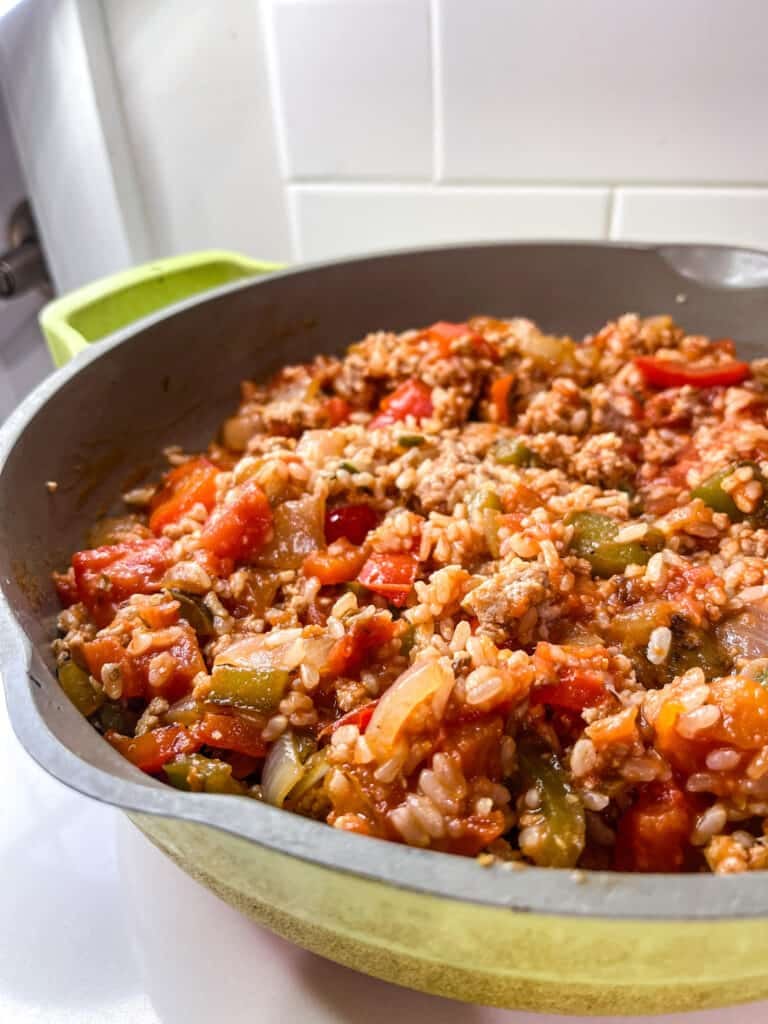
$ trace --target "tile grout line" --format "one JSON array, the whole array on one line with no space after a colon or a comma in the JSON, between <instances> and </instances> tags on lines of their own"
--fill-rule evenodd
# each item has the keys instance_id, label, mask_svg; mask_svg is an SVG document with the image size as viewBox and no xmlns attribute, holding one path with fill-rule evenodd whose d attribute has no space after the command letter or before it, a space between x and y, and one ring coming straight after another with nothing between
<instances>
[{"instance_id":1,"label":"tile grout line","mask_svg":"<svg viewBox=\"0 0 768 1024\"><path fill-rule=\"evenodd\" d=\"M613 181L578 181L559 179L454 179L442 177L439 181L428 177L351 176L347 177L324 175L285 175L285 184L293 187L388 188L426 188L437 187L441 190L504 191L528 190L586 192L604 191L651 192L670 192L703 193L709 191L717 191L741 195L752 192L768 195L768 183L701 182L689 183L678 181L668 183L636 182L617 184Z\"/></svg>"},{"instance_id":2,"label":"tile grout line","mask_svg":"<svg viewBox=\"0 0 768 1024\"><path fill-rule=\"evenodd\" d=\"M430 22L432 106L432 179L433 185L442 182L444 172L443 163L443 148L444 136L442 90L442 56L440 44L440 0L429 0L428 14Z\"/></svg>"},{"instance_id":3,"label":"tile grout line","mask_svg":"<svg viewBox=\"0 0 768 1024\"><path fill-rule=\"evenodd\" d=\"M295 261L300 262L303 257L297 207L291 184L285 111L281 83L278 56L277 37L274 16L274 0L259 0L259 7L263 32L268 86L271 94L272 122L278 157L279 168L285 198L290 247Z\"/></svg>"}]
</instances>

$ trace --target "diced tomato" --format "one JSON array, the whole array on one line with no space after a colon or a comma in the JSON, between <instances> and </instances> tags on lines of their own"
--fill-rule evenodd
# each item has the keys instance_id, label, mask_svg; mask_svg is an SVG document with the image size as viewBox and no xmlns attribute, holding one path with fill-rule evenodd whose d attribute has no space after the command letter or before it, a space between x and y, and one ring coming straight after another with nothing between
<instances>
[{"instance_id":1,"label":"diced tomato","mask_svg":"<svg viewBox=\"0 0 768 1024\"><path fill-rule=\"evenodd\" d=\"M459 855L474 857L486 848L493 841L503 835L508 827L503 812L499 810L495 810L486 815L473 814L463 821L460 835L434 840L431 848Z\"/></svg>"},{"instance_id":2,"label":"diced tomato","mask_svg":"<svg viewBox=\"0 0 768 1024\"><path fill-rule=\"evenodd\" d=\"M331 677L347 676L352 678L359 673L369 653L389 642L394 635L394 623L380 617L354 622L351 631L339 639L331 649L324 671Z\"/></svg>"},{"instance_id":3,"label":"diced tomato","mask_svg":"<svg viewBox=\"0 0 768 1024\"><path fill-rule=\"evenodd\" d=\"M329 545L343 537L352 543L358 545L363 544L369 532L375 528L378 522L379 515L370 505L362 504L351 504L337 507L327 510L325 517L325 535L326 541Z\"/></svg>"},{"instance_id":4,"label":"diced tomato","mask_svg":"<svg viewBox=\"0 0 768 1024\"><path fill-rule=\"evenodd\" d=\"M356 709L351 711L334 721L325 726L318 734L318 740L323 739L345 725L356 725L360 733L364 734L371 719L378 703L378 699L369 702Z\"/></svg>"},{"instance_id":5,"label":"diced tomato","mask_svg":"<svg viewBox=\"0 0 768 1024\"><path fill-rule=\"evenodd\" d=\"M364 564L358 576L358 580L369 589L386 597L389 602L397 607L403 607L413 587L418 567L418 562L414 555L405 553L378 552L371 555Z\"/></svg>"},{"instance_id":6,"label":"diced tomato","mask_svg":"<svg viewBox=\"0 0 768 1024\"><path fill-rule=\"evenodd\" d=\"M605 701L607 696L602 674L581 669L571 669L566 667L560 674L559 682L548 683L532 688L530 695L530 705L545 705L579 711L589 707L593 707Z\"/></svg>"},{"instance_id":7,"label":"diced tomato","mask_svg":"<svg viewBox=\"0 0 768 1024\"><path fill-rule=\"evenodd\" d=\"M706 366L693 365L676 361L642 356L633 360L635 366L640 372L647 386L655 388L681 387L685 385L701 388L735 385L740 383L752 375L749 364L735 360Z\"/></svg>"},{"instance_id":8,"label":"diced tomato","mask_svg":"<svg viewBox=\"0 0 768 1024\"><path fill-rule=\"evenodd\" d=\"M233 498L214 510L201 531L200 541L203 548L220 558L230 558L236 560L244 560L259 552L271 536L273 518L271 509L265 493L255 481L250 480L236 488Z\"/></svg>"},{"instance_id":9,"label":"diced tomato","mask_svg":"<svg viewBox=\"0 0 768 1024\"><path fill-rule=\"evenodd\" d=\"M393 392L384 398L380 404L380 412L369 422L369 429L377 429L403 420L409 415L418 420L432 416L433 406L431 398L431 389L420 380L412 378L405 381Z\"/></svg>"},{"instance_id":10,"label":"diced tomato","mask_svg":"<svg viewBox=\"0 0 768 1024\"><path fill-rule=\"evenodd\" d=\"M197 723L192 727L195 737L205 745L233 751L256 758L262 758L266 755L268 747L262 737L265 722L259 720L256 716L250 717L243 715L206 712L201 722Z\"/></svg>"},{"instance_id":11,"label":"diced tomato","mask_svg":"<svg viewBox=\"0 0 768 1024\"><path fill-rule=\"evenodd\" d=\"M232 776L239 780L243 779L255 772L260 765L262 759L238 752L233 750L222 754L221 758L231 765L232 769Z\"/></svg>"},{"instance_id":12,"label":"diced tomato","mask_svg":"<svg viewBox=\"0 0 768 1024\"><path fill-rule=\"evenodd\" d=\"M72 566L64 573L55 572L52 574L54 586L62 606L66 608L79 601L79 594Z\"/></svg>"},{"instance_id":13,"label":"diced tomato","mask_svg":"<svg viewBox=\"0 0 768 1024\"><path fill-rule=\"evenodd\" d=\"M622 816L619 822L615 852L615 865L617 870L644 872L680 872L685 865L690 833L694 823L696 808L691 798L673 782L652 782L640 787L636 800Z\"/></svg>"},{"instance_id":14,"label":"diced tomato","mask_svg":"<svg viewBox=\"0 0 768 1024\"><path fill-rule=\"evenodd\" d=\"M161 534L165 527L179 521L197 504L203 504L209 513L214 506L216 498L216 480L219 470L207 458L199 457L183 463L166 474L163 486L153 499L150 508L149 526L155 534Z\"/></svg>"},{"instance_id":15,"label":"diced tomato","mask_svg":"<svg viewBox=\"0 0 768 1024\"><path fill-rule=\"evenodd\" d=\"M96 623L101 627L111 623L119 604L134 594L153 593L160 589L163 578L172 561L171 552L171 542L165 538L138 540L77 552L73 557L72 562L79 599L83 602Z\"/></svg>"},{"instance_id":16,"label":"diced tomato","mask_svg":"<svg viewBox=\"0 0 768 1024\"><path fill-rule=\"evenodd\" d=\"M511 412L509 405L509 400L514 379L514 375L505 375L494 380L491 386L491 401L495 414L496 421L503 424L507 424L510 422Z\"/></svg>"},{"instance_id":17,"label":"diced tomato","mask_svg":"<svg viewBox=\"0 0 768 1024\"><path fill-rule=\"evenodd\" d=\"M140 769L154 775L161 770L162 766L177 757L196 752L202 746L202 742L190 731L179 725L173 725L152 730L136 738L127 737L110 730L104 735L115 749Z\"/></svg>"},{"instance_id":18,"label":"diced tomato","mask_svg":"<svg viewBox=\"0 0 768 1024\"><path fill-rule=\"evenodd\" d=\"M424 330L424 335L431 341L435 342L442 358L447 358L451 355L452 343L459 338L471 332L467 323L453 323L440 320Z\"/></svg>"},{"instance_id":19,"label":"diced tomato","mask_svg":"<svg viewBox=\"0 0 768 1024\"><path fill-rule=\"evenodd\" d=\"M108 635L96 638L83 644L82 651L89 672L96 680L100 682L102 668L107 664L114 664L119 666L122 679L122 697L127 698L141 697L144 693L144 680L140 673L136 671L137 667L125 648L115 636Z\"/></svg>"},{"instance_id":20,"label":"diced tomato","mask_svg":"<svg viewBox=\"0 0 768 1024\"><path fill-rule=\"evenodd\" d=\"M191 690L193 680L198 673L205 672L206 668L199 646L197 636L193 629L185 623L180 623L177 628L181 630L181 635L165 650L173 661L173 669L162 682L152 684L147 673L147 694L149 699L155 696L161 696L171 701L175 701L188 694ZM146 669L149 674L149 661ZM154 654L161 653L155 650Z\"/></svg>"},{"instance_id":21,"label":"diced tomato","mask_svg":"<svg viewBox=\"0 0 768 1024\"><path fill-rule=\"evenodd\" d=\"M313 552L305 558L302 568L303 575L317 577L322 585L334 585L351 581L356 578L366 560L366 552L342 537L326 549Z\"/></svg>"},{"instance_id":22,"label":"diced tomato","mask_svg":"<svg viewBox=\"0 0 768 1024\"><path fill-rule=\"evenodd\" d=\"M469 336L470 343L478 356L494 361L498 361L498 352L486 339L472 329L468 323L455 323L440 321L427 328L424 333L426 337L437 343L441 355L444 359L451 355L453 341L464 336Z\"/></svg>"},{"instance_id":23,"label":"diced tomato","mask_svg":"<svg viewBox=\"0 0 768 1024\"><path fill-rule=\"evenodd\" d=\"M122 680L122 697L127 698L141 697L150 701L154 696L161 696L171 701L176 701L190 692L193 680L198 673L205 671L205 664L201 654L196 634L186 623L180 623L174 629L173 639L164 646L154 646L139 655L133 654L113 636L102 636L82 644L83 656L90 674L99 681L105 664L115 664L119 666ZM150 666L152 659L160 654L168 654L170 669L162 675L162 681L150 681Z\"/></svg>"},{"instance_id":24,"label":"diced tomato","mask_svg":"<svg viewBox=\"0 0 768 1024\"><path fill-rule=\"evenodd\" d=\"M544 704L563 709L579 712L588 707L593 707L612 699L605 687L605 673L602 669L606 651L600 647L569 645L556 646L541 640L537 645L534 655L534 663L537 683L530 692L531 705ZM571 664L562 661L559 655L563 650L570 655Z\"/></svg>"},{"instance_id":25,"label":"diced tomato","mask_svg":"<svg viewBox=\"0 0 768 1024\"><path fill-rule=\"evenodd\" d=\"M482 776L497 780L501 778L502 770L500 758L501 741L504 730L504 720L499 714L491 715L485 713L478 718L444 726L437 745L438 750L458 754L463 772L467 778Z\"/></svg>"},{"instance_id":26,"label":"diced tomato","mask_svg":"<svg viewBox=\"0 0 768 1024\"><path fill-rule=\"evenodd\" d=\"M349 403L345 399L338 396L329 397L324 403L323 408L329 422L329 426L333 428L348 421L352 409Z\"/></svg>"},{"instance_id":27,"label":"diced tomato","mask_svg":"<svg viewBox=\"0 0 768 1024\"><path fill-rule=\"evenodd\" d=\"M170 596L160 602L149 597L137 606L140 617L149 629L156 630L163 629L178 622L180 606L178 601Z\"/></svg>"}]
</instances>

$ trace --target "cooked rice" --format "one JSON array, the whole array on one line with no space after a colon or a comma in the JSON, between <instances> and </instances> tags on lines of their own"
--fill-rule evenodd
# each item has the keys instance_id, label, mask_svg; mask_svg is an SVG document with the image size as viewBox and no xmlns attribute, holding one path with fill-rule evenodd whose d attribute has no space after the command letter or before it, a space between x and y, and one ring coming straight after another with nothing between
<instances>
[{"instance_id":1,"label":"cooked rice","mask_svg":"<svg viewBox=\"0 0 768 1024\"><path fill-rule=\"evenodd\" d=\"M552 866L731 873L768 867L768 377L762 360L749 368L735 362L730 343L687 334L667 317L625 316L580 342L546 335L529 321L477 317L467 324L369 334L343 356L282 369L269 383L243 382L239 408L203 457L167 446L168 476L122 495L131 513L95 525L92 543L56 581L65 604L54 648L63 688L113 744L142 768L181 787L265 799L341 829L445 852Z\"/></svg>"}]
</instances>

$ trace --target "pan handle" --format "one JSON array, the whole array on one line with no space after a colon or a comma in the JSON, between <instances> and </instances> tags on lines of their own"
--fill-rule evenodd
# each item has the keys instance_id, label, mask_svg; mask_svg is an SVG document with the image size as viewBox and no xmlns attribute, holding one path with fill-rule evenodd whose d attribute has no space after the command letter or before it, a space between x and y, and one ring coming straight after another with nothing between
<instances>
[{"instance_id":1,"label":"pan handle","mask_svg":"<svg viewBox=\"0 0 768 1024\"><path fill-rule=\"evenodd\" d=\"M54 364L59 368L90 344L141 318L202 291L245 278L281 269L283 265L254 260L239 254L217 250L208 250L150 262L96 281L51 302L44 307L39 318Z\"/></svg>"}]
</instances>

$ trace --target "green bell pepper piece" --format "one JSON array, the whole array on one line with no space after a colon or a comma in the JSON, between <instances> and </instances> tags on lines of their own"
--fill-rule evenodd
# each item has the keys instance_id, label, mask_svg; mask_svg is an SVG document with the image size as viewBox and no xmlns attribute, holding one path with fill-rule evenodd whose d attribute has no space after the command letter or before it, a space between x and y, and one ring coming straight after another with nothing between
<instances>
[{"instance_id":1,"label":"green bell pepper piece","mask_svg":"<svg viewBox=\"0 0 768 1024\"><path fill-rule=\"evenodd\" d=\"M734 522L741 522L748 518L748 514L738 509L734 500L728 492L723 489L722 482L737 469L744 467L752 468L754 479L760 482L764 488L764 497L757 514L764 517L767 504L765 492L768 488L768 483L760 472L757 464L751 461L743 461L728 466L710 476L691 492L691 498L699 498L712 510L719 513L725 513Z\"/></svg>"},{"instance_id":2,"label":"green bell pepper piece","mask_svg":"<svg viewBox=\"0 0 768 1024\"><path fill-rule=\"evenodd\" d=\"M539 796L539 807L547 826L547 835L540 847L536 863L541 866L552 867L573 867L577 863L585 845L586 826L583 806L574 792L556 755L532 740L522 740L518 746L518 764L525 790L535 788Z\"/></svg>"},{"instance_id":3,"label":"green bell pepper piece","mask_svg":"<svg viewBox=\"0 0 768 1024\"><path fill-rule=\"evenodd\" d=\"M214 637L213 618L201 599L177 589L170 589L169 592L174 599L179 602L180 607L179 614L195 631L200 639L205 640Z\"/></svg>"},{"instance_id":4,"label":"green bell pepper piece","mask_svg":"<svg viewBox=\"0 0 768 1024\"><path fill-rule=\"evenodd\" d=\"M407 448L412 448L421 446L425 442L425 438L421 435L410 435L404 434L397 437L397 442L400 447Z\"/></svg>"},{"instance_id":5,"label":"green bell pepper piece","mask_svg":"<svg viewBox=\"0 0 768 1024\"><path fill-rule=\"evenodd\" d=\"M97 690L91 685L89 674L78 666L70 659L59 665L57 672L59 682L67 697L84 716L88 717L98 711L105 699L103 692Z\"/></svg>"},{"instance_id":6,"label":"green bell pepper piece","mask_svg":"<svg viewBox=\"0 0 768 1024\"><path fill-rule=\"evenodd\" d=\"M510 465L522 468L528 468L532 467L539 468L545 464L539 455L517 438L502 438L495 443L491 450L492 456L496 462L502 465Z\"/></svg>"},{"instance_id":7,"label":"green bell pepper piece","mask_svg":"<svg viewBox=\"0 0 768 1024\"><path fill-rule=\"evenodd\" d=\"M184 791L240 795L246 795L247 791L244 785L232 777L232 767L226 762L196 754L165 764L164 771L168 781L173 787Z\"/></svg>"},{"instance_id":8,"label":"green bell pepper piece","mask_svg":"<svg viewBox=\"0 0 768 1024\"><path fill-rule=\"evenodd\" d=\"M609 517L598 513L583 511L571 513L566 517L566 524L575 527L569 549L570 553L589 561L595 575L605 578L622 573L629 564L646 565L653 554L664 547L664 538L660 531L650 528L639 541L619 542L615 540L621 526Z\"/></svg>"},{"instance_id":9,"label":"green bell pepper piece","mask_svg":"<svg viewBox=\"0 0 768 1024\"><path fill-rule=\"evenodd\" d=\"M270 715L276 711L288 684L290 676L289 672L283 669L268 667L245 667L222 664L214 667L211 679L211 686L205 699L213 703L253 709Z\"/></svg>"}]
</instances>

